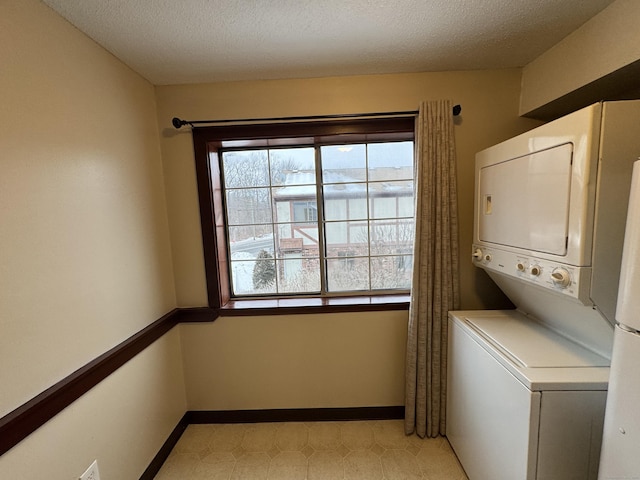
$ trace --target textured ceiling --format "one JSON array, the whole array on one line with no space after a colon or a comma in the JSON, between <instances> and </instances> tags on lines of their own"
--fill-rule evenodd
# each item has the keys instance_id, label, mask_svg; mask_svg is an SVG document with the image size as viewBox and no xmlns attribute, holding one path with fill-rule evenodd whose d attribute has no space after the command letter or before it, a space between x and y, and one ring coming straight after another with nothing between
<instances>
[{"instance_id":1,"label":"textured ceiling","mask_svg":"<svg viewBox=\"0 0 640 480\"><path fill-rule=\"evenodd\" d=\"M505 68L523 66L551 47L610 4L613 0L43 0L79 29L150 81L157 85L222 81L318 77L365 74Z\"/></svg>"}]
</instances>

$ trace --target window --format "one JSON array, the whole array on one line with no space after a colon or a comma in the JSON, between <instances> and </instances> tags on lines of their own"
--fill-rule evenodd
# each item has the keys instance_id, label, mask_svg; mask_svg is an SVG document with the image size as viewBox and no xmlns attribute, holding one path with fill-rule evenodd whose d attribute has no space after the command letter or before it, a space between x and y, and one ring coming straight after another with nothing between
<instances>
[{"instance_id":1,"label":"window","mask_svg":"<svg viewBox=\"0 0 640 480\"><path fill-rule=\"evenodd\" d=\"M310 223L317 222L318 218L317 213L317 206L316 201L292 201L293 207L293 221L295 222Z\"/></svg>"},{"instance_id":2,"label":"window","mask_svg":"<svg viewBox=\"0 0 640 480\"><path fill-rule=\"evenodd\" d=\"M411 279L411 260L414 231L413 210L413 118L297 124L194 128L194 141L210 305L222 305L232 298L306 296L357 295L409 291Z\"/></svg>"},{"instance_id":3,"label":"window","mask_svg":"<svg viewBox=\"0 0 640 480\"><path fill-rule=\"evenodd\" d=\"M221 160L232 296L287 294L312 294L365 291L409 289L411 278L407 250L413 243L413 141L372 143L230 150L221 149ZM319 222L318 209L319 204L322 214Z\"/></svg>"}]
</instances>

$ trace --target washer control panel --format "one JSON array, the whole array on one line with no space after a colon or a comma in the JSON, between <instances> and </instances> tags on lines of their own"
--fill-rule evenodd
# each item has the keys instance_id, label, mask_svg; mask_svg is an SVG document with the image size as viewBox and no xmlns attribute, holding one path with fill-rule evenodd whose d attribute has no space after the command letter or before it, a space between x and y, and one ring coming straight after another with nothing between
<instances>
[{"instance_id":1,"label":"washer control panel","mask_svg":"<svg viewBox=\"0 0 640 480\"><path fill-rule=\"evenodd\" d=\"M494 248L488 248L476 245L473 247L472 260L477 267L498 272L518 279L527 283L536 285L576 299L587 305L590 305L589 292L591 268L577 267L550 261L530 256L526 256Z\"/></svg>"}]
</instances>

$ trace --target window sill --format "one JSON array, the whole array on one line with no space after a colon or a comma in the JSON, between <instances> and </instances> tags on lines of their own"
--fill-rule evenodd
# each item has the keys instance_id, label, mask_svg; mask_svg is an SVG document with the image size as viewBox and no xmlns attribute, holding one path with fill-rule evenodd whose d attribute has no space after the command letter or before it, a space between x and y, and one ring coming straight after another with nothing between
<instances>
[{"instance_id":1,"label":"window sill","mask_svg":"<svg viewBox=\"0 0 640 480\"><path fill-rule=\"evenodd\" d=\"M410 294L379 295L369 295L342 297L315 297L272 299L242 299L231 300L219 310L219 315L223 317L228 316L251 316L305 314L324 313L357 312L402 310L409 310Z\"/></svg>"}]
</instances>

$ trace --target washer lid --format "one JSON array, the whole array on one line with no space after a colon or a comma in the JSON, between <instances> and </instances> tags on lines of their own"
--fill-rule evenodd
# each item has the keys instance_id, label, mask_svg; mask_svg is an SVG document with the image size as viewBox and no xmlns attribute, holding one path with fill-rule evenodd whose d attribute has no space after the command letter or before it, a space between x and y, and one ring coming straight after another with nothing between
<instances>
[{"instance_id":1,"label":"washer lid","mask_svg":"<svg viewBox=\"0 0 640 480\"><path fill-rule=\"evenodd\" d=\"M522 315L472 316L465 317L465 321L482 337L520 366L530 368L553 368L609 366L609 361L605 358L560 335L541 324Z\"/></svg>"}]
</instances>

